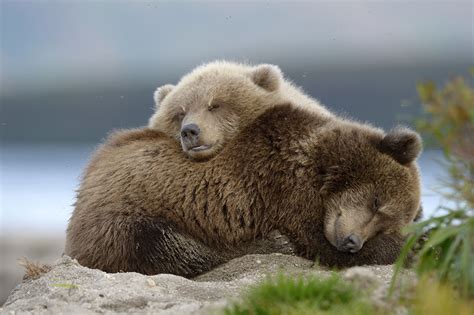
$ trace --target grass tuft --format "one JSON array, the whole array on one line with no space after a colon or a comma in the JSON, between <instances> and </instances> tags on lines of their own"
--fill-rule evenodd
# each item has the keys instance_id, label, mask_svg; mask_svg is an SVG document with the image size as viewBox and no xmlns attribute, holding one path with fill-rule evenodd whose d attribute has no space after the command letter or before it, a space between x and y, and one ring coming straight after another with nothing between
<instances>
[{"instance_id":1,"label":"grass tuft","mask_svg":"<svg viewBox=\"0 0 474 315\"><path fill-rule=\"evenodd\" d=\"M444 315L448 314L465 315L472 315L474 308L474 301L465 299L460 296L458 291L453 286L446 283L442 283L431 277L423 276L419 282L413 297L409 301L405 301L410 314L415 315L423 315L427 314L434 315Z\"/></svg>"},{"instance_id":2,"label":"grass tuft","mask_svg":"<svg viewBox=\"0 0 474 315\"><path fill-rule=\"evenodd\" d=\"M396 270L392 283L393 288L400 270L404 264L408 254L423 235L428 232L428 239L418 254L415 269L419 275L429 275L454 288L465 298L474 298L474 89L467 80L458 77L449 81L442 89L438 89L433 82L418 84L418 92L426 114L418 122L418 128L426 134L443 149L446 161L442 166L446 168L448 174L443 183L446 189L439 192L445 197L445 205L439 207L443 215L432 217L425 221L411 226L407 230L410 235L403 249L399 260L396 265Z\"/></svg>"},{"instance_id":3,"label":"grass tuft","mask_svg":"<svg viewBox=\"0 0 474 315\"><path fill-rule=\"evenodd\" d=\"M273 278L269 278L257 286L251 289L241 302L233 305L224 311L226 315L266 315L289 314L369 314L375 314L375 308L349 284L342 280L339 275L335 274L327 278L321 279L313 277L306 278L298 277L289 277L281 274Z\"/></svg>"},{"instance_id":4,"label":"grass tuft","mask_svg":"<svg viewBox=\"0 0 474 315\"><path fill-rule=\"evenodd\" d=\"M42 275L50 271L53 268L49 265L43 264L30 261L26 258L23 258L18 260L18 264L23 267L25 268L25 274L23 277L24 280L35 279L37 279Z\"/></svg>"}]
</instances>

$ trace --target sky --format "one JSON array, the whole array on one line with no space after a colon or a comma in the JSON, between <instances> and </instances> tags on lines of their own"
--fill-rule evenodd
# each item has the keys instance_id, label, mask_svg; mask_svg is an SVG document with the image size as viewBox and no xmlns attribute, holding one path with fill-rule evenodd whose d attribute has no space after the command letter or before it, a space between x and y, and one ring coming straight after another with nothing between
<instances>
[{"instance_id":1,"label":"sky","mask_svg":"<svg viewBox=\"0 0 474 315\"><path fill-rule=\"evenodd\" d=\"M345 67L352 64L362 64L368 67L379 64L460 63L472 61L473 45L473 1L281 1L227 1L215 2L193 1L118 1L114 0L60 1L5 1L1 3L1 47L2 93L7 95L39 90L49 90L65 85L94 85L129 80L148 80L154 76L166 74L176 77L202 62L220 58L288 64L294 67Z\"/></svg>"}]
</instances>

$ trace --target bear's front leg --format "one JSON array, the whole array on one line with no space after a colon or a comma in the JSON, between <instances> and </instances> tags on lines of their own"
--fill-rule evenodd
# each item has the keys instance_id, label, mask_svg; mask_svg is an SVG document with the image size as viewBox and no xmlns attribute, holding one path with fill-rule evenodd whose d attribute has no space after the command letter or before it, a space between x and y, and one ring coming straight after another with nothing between
<instances>
[{"instance_id":1,"label":"bear's front leg","mask_svg":"<svg viewBox=\"0 0 474 315\"><path fill-rule=\"evenodd\" d=\"M256 240L247 245L244 250L246 254L263 254L278 253L290 255L295 255L295 246L286 235L282 234L279 230L273 230L264 237Z\"/></svg>"}]
</instances>

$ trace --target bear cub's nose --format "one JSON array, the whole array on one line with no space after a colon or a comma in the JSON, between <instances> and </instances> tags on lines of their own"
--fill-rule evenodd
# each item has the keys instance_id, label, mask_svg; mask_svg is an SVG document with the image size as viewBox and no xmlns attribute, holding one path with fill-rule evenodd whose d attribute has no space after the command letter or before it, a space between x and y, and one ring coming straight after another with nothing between
<instances>
[{"instance_id":1,"label":"bear cub's nose","mask_svg":"<svg viewBox=\"0 0 474 315\"><path fill-rule=\"evenodd\" d=\"M362 247L362 243L361 238L354 234L350 234L346 239L345 238L340 249L341 250L346 252L355 253L359 251Z\"/></svg>"},{"instance_id":2,"label":"bear cub's nose","mask_svg":"<svg viewBox=\"0 0 474 315\"><path fill-rule=\"evenodd\" d=\"M199 136L200 132L200 128L195 124L189 124L184 126L183 126L181 130L181 137L183 141L188 148L198 145Z\"/></svg>"}]
</instances>

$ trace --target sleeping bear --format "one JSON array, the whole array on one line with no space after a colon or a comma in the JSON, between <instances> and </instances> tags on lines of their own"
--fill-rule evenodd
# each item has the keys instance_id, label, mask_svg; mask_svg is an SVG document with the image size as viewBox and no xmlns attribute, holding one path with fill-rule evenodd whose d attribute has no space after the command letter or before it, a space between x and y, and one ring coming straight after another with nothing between
<instances>
[{"instance_id":1,"label":"sleeping bear","mask_svg":"<svg viewBox=\"0 0 474 315\"><path fill-rule=\"evenodd\" d=\"M335 267L369 264L390 264L396 260L404 241L401 228L413 221L420 209L420 183L416 159L421 149L421 138L409 129L399 128L387 133L373 127L315 112L293 104L272 106L237 133L217 156L204 163L196 163L183 155L181 145L167 134L149 128L116 132L98 149L85 171L77 197L76 205L68 226L65 252L85 266L110 272L131 271L147 274L168 273L191 277L207 271L217 265L248 252L252 245L268 236L271 231L278 230L288 237L295 247L296 254L309 259L318 259L320 264Z\"/></svg>"},{"instance_id":2,"label":"sleeping bear","mask_svg":"<svg viewBox=\"0 0 474 315\"><path fill-rule=\"evenodd\" d=\"M222 149L237 133L270 107L287 102L291 102L297 106L327 117L331 116L330 112L316 101L305 94L284 77L278 66L266 64L254 66L224 61L215 61L198 67L182 78L176 86L168 84L157 89L154 94L156 111L149 121L149 128L161 131L180 142L184 153L193 160L198 161L210 159L219 153Z\"/></svg>"}]
</instances>

